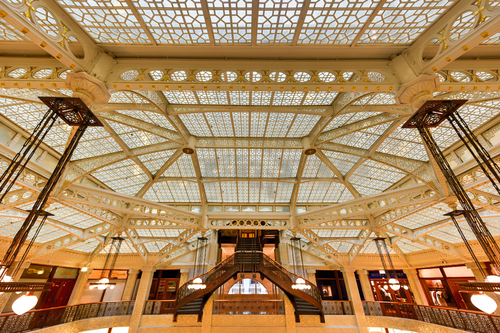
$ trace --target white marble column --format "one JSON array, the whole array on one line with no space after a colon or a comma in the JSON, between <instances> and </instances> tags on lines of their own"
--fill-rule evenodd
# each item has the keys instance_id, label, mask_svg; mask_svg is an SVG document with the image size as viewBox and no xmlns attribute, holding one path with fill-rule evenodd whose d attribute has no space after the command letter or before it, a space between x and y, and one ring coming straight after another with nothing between
<instances>
[{"instance_id":1,"label":"white marble column","mask_svg":"<svg viewBox=\"0 0 500 333\"><path fill-rule=\"evenodd\" d=\"M343 269L344 280L346 285L347 291L350 296L350 299L352 304L353 312L356 318L358 329L360 333L368 333L368 329L360 295L358 289L354 272L354 269L348 267Z\"/></svg>"},{"instance_id":2,"label":"white marble column","mask_svg":"<svg viewBox=\"0 0 500 333\"><path fill-rule=\"evenodd\" d=\"M313 283L313 284L317 286L316 275L316 270L314 269L307 269L308 280Z\"/></svg>"},{"instance_id":3,"label":"white marble column","mask_svg":"<svg viewBox=\"0 0 500 333\"><path fill-rule=\"evenodd\" d=\"M88 279L93 270L92 268L87 268L89 269L85 272L80 271L78 277L67 305L72 305L79 304L82 295L86 285L88 281Z\"/></svg>"},{"instance_id":4,"label":"white marble column","mask_svg":"<svg viewBox=\"0 0 500 333\"><path fill-rule=\"evenodd\" d=\"M137 269L130 269L128 273L128 275L124 290L122 297L122 300L125 301L131 300L132 295L137 279L138 275L140 271Z\"/></svg>"},{"instance_id":5,"label":"white marble column","mask_svg":"<svg viewBox=\"0 0 500 333\"><path fill-rule=\"evenodd\" d=\"M134 333L138 332L139 327L142 316L144 309L150 290L155 268L148 266L141 268L142 273L141 277L134 308L131 316L129 328L129 333Z\"/></svg>"},{"instance_id":6,"label":"white marble column","mask_svg":"<svg viewBox=\"0 0 500 333\"><path fill-rule=\"evenodd\" d=\"M365 269L358 269L357 271L358 277L359 275L360 282L364 297L366 301L374 301L374 297L371 284L370 283L368 276L368 271Z\"/></svg>"},{"instance_id":7,"label":"white marble column","mask_svg":"<svg viewBox=\"0 0 500 333\"><path fill-rule=\"evenodd\" d=\"M428 300L425 294L425 291L418 276L417 270L413 268L406 268L408 269L403 269L403 271L406 275L409 283L410 285L410 289L414 296L416 304L423 305L429 305Z\"/></svg>"}]
</instances>

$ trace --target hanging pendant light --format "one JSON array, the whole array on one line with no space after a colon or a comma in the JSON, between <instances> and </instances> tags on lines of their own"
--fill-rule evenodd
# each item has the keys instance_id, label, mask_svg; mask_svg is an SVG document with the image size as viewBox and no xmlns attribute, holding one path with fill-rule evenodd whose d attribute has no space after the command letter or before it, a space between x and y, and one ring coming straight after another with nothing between
<instances>
[{"instance_id":1,"label":"hanging pendant light","mask_svg":"<svg viewBox=\"0 0 500 333\"><path fill-rule=\"evenodd\" d=\"M385 240L385 238L375 238L374 240L376 244L377 248L383 267L384 274L388 274L389 278L388 285L383 286L386 291L389 287L393 290L396 291L400 290L401 286L400 282L397 280L395 271L392 260L389 253ZM385 256L389 262L389 266L390 270L387 269L387 265ZM382 270L378 270L381 274ZM391 278L391 271L393 276Z\"/></svg>"},{"instance_id":2,"label":"hanging pendant light","mask_svg":"<svg viewBox=\"0 0 500 333\"><path fill-rule=\"evenodd\" d=\"M300 238L295 236L290 239L290 245L292 262L296 279L292 286L293 289L302 290L308 290L312 288L306 281L303 277L307 276L306 275L306 271L304 267L302 251L302 243Z\"/></svg>"},{"instance_id":3,"label":"hanging pendant light","mask_svg":"<svg viewBox=\"0 0 500 333\"><path fill-rule=\"evenodd\" d=\"M202 279L200 276L205 272L206 268L206 260L208 240L205 236L204 238L202 232L202 237L199 237L197 241L197 245L195 257L194 276L198 276L188 284L187 288L193 290L197 290L206 289L206 284L204 284Z\"/></svg>"},{"instance_id":4,"label":"hanging pendant light","mask_svg":"<svg viewBox=\"0 0 500 333\"><path fill-rule=\"evenodd\" d=\"M487 295L483 294L475 294L471 296L471 300L472 304L482 311L489 314L493 313L497 308L497 304L492 298Z\"/></svg>"},{"instance_id":5,"label":"hanging pendant light","mask_svg":"<svg viewBox=\"0 0 500 333\"><path fill-rule=\"evenodd\" d=\"M311 286L307 284L306 283L304 279L300 278L298 278L292 286L293 289L304 290L312 289L311 288Z\"/></svg>"},{"instance_id":6,"label":"hanging pendant light","mask_svg":"<svg viewBox=\"0 0 500 333\"><path fill-rule=\"evenodd\" d=\"M108 288L113 289L116 283L110 283L109 276L110 278L111 273L114 268L120 251L121 245L124 239L125 238L119 237L113 237L110 246L106 259L105 263L103 267L100 279L97 283L90 283L89 290L97 289L100 290L104 290Z\"/></svg>"},{"instance_id":7,"label":"hanging pendant light","mask_svg":"<svg viewBox=\"0 0 500 333\"><path fill-rule=\"evenodd\" d=\"M22 296L15 301L12 306L12 310L18 315L21 315L32 309L37 304L38 300L37 296L36 296L31 292L30 292L25 295Z\"/></svg>"},{"instance_id":8,"label":"hanging pendant light","mask_svg":"<svg viewBox=\"0 0 500 333\"><path fill-rule=\"evenodd\" d=\"M390 278L388 281L388 283L391 289L395 291L398 291L401 287L401 286L398 280L394 278Z\"/></svg>"}]
</instances>

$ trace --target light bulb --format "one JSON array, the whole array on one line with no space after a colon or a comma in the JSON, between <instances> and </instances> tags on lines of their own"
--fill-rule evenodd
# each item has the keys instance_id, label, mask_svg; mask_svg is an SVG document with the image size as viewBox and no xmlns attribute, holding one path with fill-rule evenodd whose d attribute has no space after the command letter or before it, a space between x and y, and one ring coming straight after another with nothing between
<instances>
[{"instance_id":1,"label":"light bulb","mask_svg":"<svg viewBox=\"0 0 500 333\"><path fill-rule=\"evenodd\" d=\"M198 277L194 279L193 282L193 283L200 284L202 283L202 279Z\"/></svg>"},{"instance_id":2,"label":"light bulb","mask_svg":"<svg viewBox=\"0 0 500 333\"><path fill-rule=\"evenodd\" d=\"M107 278L103 278L99 280L98 283L103 283L101 284L109 283L109 279Z\"/></svg>"},{"instance_id":3,"label":"light bulb","mask_svg":"<svg viewBox=\"0 0 500 333\"><path fill-rule=\"evenodd\" d=\"M394 278L390 278L388 281L390 288L394 290L395 291L399 290L401 286L400 285L398 280Z\"/></svg>"},{"instance_id":4,"label":"light bulb","mask_svg":"<svg viewBox=\"0 0 500 333\"><path fill-rule=\"evenodd\" d=\"M92 290L96 287L94 285L90 285L89 288L91 290Z\"/></svg>"},{"instance_id":5,"label":"light bulb","mask_svg":"<svg viewBox=\"0 0 500 333\"><path fill-rule=\"evenodd\" d=\"M404 285L403 288L406 290L410 289L407 287L409 286Z\"/></svg>"},{"instance_id":6,"label":"light bulb","mask_svg":"<svg viewBox=\"0 0 500 333\"><path fill-rule=\"evenodd\" d=\"M114 285L110 285L110 288L111 290L115 288L115 286Z\"/></svg>"},{"instance_id":7,"label":"light bulb","mask_svg":"<svg viewBox=\"0 0 500 333\"><path fill-rule=\"evenodd\" d=\"M383 286L384 290L388 290L389 286L387 285L385 285Z\"/></svg>"},{"instance_id":8,"label":"light bulb","mask_svg":"<svg viewBox=\"0 0 500 333\"><path fill-rule=\"evenodd\" d=\"M484 294L476 294L471 296L471 300L472 304L482 311L489 314L493 313L497 308L497 305L495 301L490 297Z\"/></svg>"},{"instance_id":9,"label":"light bulb","mask_svg":"<svg viewBox=\"0 0 500 333\"><path fill-rule=\"evenodd\" d=\"M12 309L17 315L21 315L25 313L30 310L37 304L38 300L37 296L33 295L23 295L13 303L12 308Z\"/></svg>"},{"instance_id":10,"label":"light bulb","mask_svg":"<svg viewBox=\"0 0 500 333\"><path fill-rule=\"evenodd\" d=\"M2 282L13 282L13 281L12 277L6 275L2 280Z\"/></svg>"},{"instance_id":11,"label":"light bulb","mask_svg":"<svg viewBox=\"0 0 500 333\"><path fill-rule=\"evenodd\" d=\"M105 284L100 284L96 287L100 290L103 290L107 288L107 285Z\"/></svg>"}]
</instances>

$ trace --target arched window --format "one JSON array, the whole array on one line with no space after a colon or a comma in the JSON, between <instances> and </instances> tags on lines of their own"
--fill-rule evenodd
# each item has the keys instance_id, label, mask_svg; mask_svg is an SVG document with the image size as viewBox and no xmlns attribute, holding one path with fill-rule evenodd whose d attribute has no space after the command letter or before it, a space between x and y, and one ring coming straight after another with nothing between
<instances>
[{"instance_id":1,"label":"arched window","mask_svg":"<svg viewBox=\"0 0 500 333\"><path fill-rule=\"evenodd\" d=\"M255 280L251 279L243 279L241 280L236 282L231 288L229 292L229 294L268 294L268 293L265 287L259 282Z\"/></svg>"}]
</instances>

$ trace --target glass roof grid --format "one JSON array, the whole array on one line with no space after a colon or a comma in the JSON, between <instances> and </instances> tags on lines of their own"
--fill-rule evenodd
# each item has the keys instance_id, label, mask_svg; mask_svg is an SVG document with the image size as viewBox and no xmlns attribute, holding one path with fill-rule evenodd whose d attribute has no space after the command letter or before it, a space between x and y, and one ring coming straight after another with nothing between
<instances>
[{"instance_id":1,"label":"glass roof grid","mask_svg":"<svg viewBox=\"0 0 500 333\"><path fill-rule=\"evenodd\" d=\"M180 171L181 178L182 177L196 177L196 173L194 167L193 161L192 159L192 155L187 154L183 154L180 158L177 159L176 164L177 164Z\"/></svg>"},{"instance_id":2,"label":"glass roof grid","mask_svg":"<svg viewBox=\"0 0 500 333\"><path fill-rule=\"evenodd\" d=\"M300 92L294 91L296 92L275 91L273 95L273 100L272 105L279 106L300 105L301 105L305 93L304 92Z\"/></svg>"},{"instance_id":3,"label":"glass roof grid","mask_svg":"<svg viewBox=\"0 0 500 333\"><path fill-rule=\"evenodd\" d=\"M500 32L497 33L483 41L481 44L500 44Z\"/></svg>"},{"instance_id":4,"label":"glass roof grid","mask_svg":"<svg viewBox=\"0 0 500 333\"><path fill-rule=\"evenodd\" d=\"M98 240L94 239L89 239L84 242L78 243L75 244L67 247L69 249L84 252L92 252L100 243Z\"/></svg>"},{"instance_id":5,"label":"glass roof grid","mask_svg":"<svg viewBox=\"0 0 500 333\"><path fill-rule=\"evenodd\" d=\"M262 173L263 154L263 150L259 149L249 149L248 169L248 176L251 177L261 177ZM239 169L239 164L238 167Z\"/></svg>"},{"instance_id":6,"label":"glass roof grid","mask_svg":"<svg viewBox=\"0 0 500 333\"><path fill-rule=\"evenodd\" d=\"M206 113L205 116L210 127L214 137L234 137L233 125L230 112L212 112L210 113Z\"/></svg>"},{"instance_id":7,"label":"glass roof grid","mask_svg":"<svg viewBox=\"0 0 500 333\"><path fill-rule=\"evenodd\" d=\"M348 44L352 43L356 35L364 25L367 19L372 13L377 1L368 1L352 0L348 1L328 0L312 0L305 17L299 40L300 44Z\"/></svg>"},{"instance_id":8,"label":"glass roof grid","mask_svg":"<svg viewBox=\"0 0 500 333\"><path fill-rule=\"evenodd\" d=\"M163 166L174 153L177 150L164 150L164 151L143 155L138 156L139 159L153 175Z\"/></svg>"},{"instance_id":9,"label":"glass roof grid","mask_svg":"<svg viewBox=\"0 0 500 333\"><path fill-rule=\"evenodd\" d=\"M343 175L346 175L349 170L355 165L360 158L360 157L332 151L322 150L322 151L328 158L338 169Z\"/></svg>"},{"instance_id":10,"label":"glass roof grid","mask_svg":"<svg viewBox=\"0 0 500 333\"><path fill-rule=\"evenodd\" d=\"M298 114L295 118L287 135L287 137L303 137L308 135L317 123L321 118L321 116L315 115L310 115Z\"/></svg>"},{"instance_id":11,"label":"glass roof grid","mask_svg":"<svg viewBox=\"0 0 500 333\"><path fill-rule=\"evenodd\" d=\"M163 93L167 99L169 104L199 104L194 91L174 91L168 90L170 91L163 91Z\"/></svg>"},{"instance_id":12,"label":"glass roof grid","mask_svg":"<svg viewBox=\"0 0 500 333\"><path fill-rule=\"evenodd\" d=\"M92 175L109 186L109 187L118 192L129 195L135 195L137 192L149 179L144 173L142 169L133 161L129 159L129 160L120 161L104 167L92 173Z\"/></svg>"},{"instance_id":13,"label":"glass roof grid","mask_svg":"<svg viewBox=\"0 0 500 333\"><path fill-rule=\"evenodd\" d=\"M126 1L116 0L94 0L88 3L82 4L72 0L58 0L58 2L63 9L68 12L73 19L95 40L102 43L151 43L146 33L141 27L131 8L127 6Z\"/></svg>"},{"instance_id":14,"label":"glass roof grid","mask_svg":"<svg viewBox=\"0 0 500 333\"><path fill-rule=\"evenodd\" d=\"M235 112L230 116L232 116L234 129L235 133L233 134L237 137L249 137L250 135L250 113L248 112Z\"/></svg>"},{"instance_id":15,"label":"glass roof grid","mask_svg":"<svg viewBox=\"0 0 500 333\"><path fill-rule=\"evenodd\" d=\"M428 157L417 129L406 129L399 127L392 132L387 139L383 141L377 151L394 155L423 161L427 161Z\"/></svg>"},{"instance_id":16,"label":"glass roof grid","mask_svg":"<svg viewBox=\"0 0 500 333\"><path fill-rule=\"evenodd\" d=\"M379 125L346 135L342 137L332 140L332 142L365 149L369 149L377 140L379 137L392 123L387 123Z\"/></svg>"},{"instance_id":17,"label":"glass roof grid","mask_svg":"<svg viewBox=\"0 0 500 333\"><path fill-rule=\"evenodd\" d=\"M428 236L434 237L447 242L452 243L457 243L462 241L461 237L459 236L455 227L453 225L453 228L448 228L444 227L434 231L428 233Z\"/></svg>"},{"instance_id":18,"label":"glass roof grid","mask_svg":"<svg viewBox=\"0 0 500 333\"><path fill-rule=\"evenodd\" d=\"M254 105L270 105L271 103L272 96L272 92L266 91L254 91L252 92L251 93L251 104Z\"/></svg>"},{"instance_id":19,"label":"glass roof grid","mask_svg":"<svg viewBox=\"0 0 500 333\"><path fill-rule=\"evenodd\" d=\"M331 182L329 187L323 199L323 202L334 203L341 202L341 198L344 192L349 192L345 187L344 185L339 183Z\"/></svg>"},{"instance_id":20,"label":"glass roof grid","mask_svg":"<svg viewBox=\"0 0 500 333\"><path fill-rule=\"evenodd\" d=\"M131 96L132 94L128 91L117 91L112 93L108 103L134 103L134 101L132 97Z\"/></svg>"},{"instance_id":21,"label":"glass roof grid","mask_svg":"<svg viewBox=\"0 0 500 333\"><path fill-rule=\"evenodd\" d=\"M332 183L328 181L315 181L309 197L307 202L324 202L326 195L327 191L328 191L330 186Z\"/></svg>"},{"instance_id":22,"label":"glass roof grid","mask_svg":"<svg viewBox=\"0 0 500 333\"><path fill-rule=\"evenodd\" d=\"M145 242L147 243L143 243L143 244L148 252L151 253L155 253L160 251L162 247L161 247L156 243L158 242ZM164 246L169 243L165 242L162 242L162 244L166 244L162 246Z\"/></svg>"},{"instance_id":23,"label":"glass roof grid","mask_svg":"<svg viewBox=\"0 0 500 333\"><path fill-rule=\"evenodd\" d=\"M158 113L136 110L116 110L118 113L151 123L168 129L173 131L177 131L174 127L166 117L166 116Z\"/></svg>"},{"instance_id":24,"label":"glass roof grid","mask_svg":"<svg viewBox=\"0 0 500 333\"><path fill-rule=\"evenodd\" d=\"M166 182L161 182L159 183L155 183L152 185L152 189L157 198L158 202L175 202L174 196L172 194L169 187Z\"/></svg>"},{"instance_id":25,"label":"glass roof grid","mask_svg":"<svg viewBox=\"0 0 500 333\"><path fill-rule=\"evenodd\" d=\"M353 244L346 242L339 242L338 241L339 245L337 249L337 252L342 253L349 253L350 249L352 248Z\"/></svg>"},{"instance_id":26,"label":"glass roof grid","mask_svg":"<svg viewBox=\"0 0 500 333\"><path fill-rule=\"evenodd\" d=\"M268 118L266 131L265 133L265 137L282 137L280 138L286 137L292 123L295 117L295 115L291 113L279 113L271 112Z\"/></svg>"},{"instance_id":27,"label":"glass roof grid","mask_svg":"<svg viewBox=\"0 0 500 333\"><path fill-rule=\"evenodd\" d=\"M147 191L143 196L142 198L153 202L161 202L163 201L159 199L154 188L155 183ZM159 184L161 183L157 183L155 184Z\"/></svg>"},{"instance_id":28,"label":"glass roof grid","mask_svg":"<svg viewBox=\"0 0 500 333\"><path fill-rule=\"evenodd\" d=\"M249 202L256 203L260 202L260 191L261 185L259 181L249 181Z\"/></svg>"},{"instance_id":29,"label":"glass roof grid","mask_svg":"<svg viewBox=\"0 0 500 333\"><path fill-rule=\"evenodd\" d=\"M45 143L53 148L57 151L62 154L65 148L68 141L71 130L70 126L64 123L65 124L57 125L53 126L51 130L47 134L44 140L44 144Z\"/></svg>"},{"instance_id":30,"label":"glass roof grid","mask_svg":"<svg viewBox=\"0 0 500 333\"><path fill-rule=\"evenodd\" d=\"M194 113L190 114L183 114L179 115L181 120L192 135L204 137L212 137L212 133L203 114L204 113Z\"/></svg>"},{"instance_id":31,"label":"glass roof grid","mask_svg":"<svg viewBox=\"0 0 500 333\"><path fill-rule=\"evenodd\" d=\"M222 196L223 202L238 202L238 195L237 182L235 181L222 181L221 184Z\"/></svg>"},{"instance_id":32,"label":"glass roof grid","mask_svg":"<svg viewBox=\"0 0 500 333\"><path fill-rule=\"evenodd\" d=\"M229 97L231 106L232 105L249 105L250 103L250 92L246 91L229 91Z\"/></svg>"},{"instance_id":33,"label":"glass roof grid","mask_svg":"<svg viewBox=\"0 0 500 333\"><path fill-rule=\"evenodd\" d=\"M390 186L406 176L407 174L397 169L375 161L371 160L366 160L356 169L350 178L349 181L353 183L362 184L370 184L369 187L373 187L381 191L385 190ZM379 185L375 187L371 184Z\"/></svg>"},{"instance_id":34,"label":"glass roof grid","mask_svg":"<svg viewBox=\"0 0 500 333\"><path fill-rule=\"evenodd\" d=\"M168 181L166 183L170 190L174 199L174 202L189 202L191 201L186 190L186 187L183 181Z\"/></svg>"},{"instance_id":35,"label":"glass roof grid","mask_svg":"<svg viewBox=\"0 0 500 333\"><path fill-rule=\"evenodd\" d=\"M354 199L354 197L350 191L346 188L342 193L339 200L337 201L340 203L349 201Z\"/></svg>"},{"instance_id":36,"label":"glass roof grid","mask_svg":"<svg viewBox=\"0 0 500 333\"><path fill-rule=\"evenodd\" d=\"M285 43L291 43L295 32L304 1L302 0L293 1L273 0L268 1L260 0L259 5L257 32L257 41L262 44Z\"/></svg>"},{"instance_id":37,"label":"glass roof grid","mask_svg":"<svg viewBox=\"0 0 500 333\"><path fill-rule=\"evenodd\" d=\"M316 178L320 167L322 163L320 159L316 156L315 155L311 155L309 156L308 156L303 170L302 177L307 178Z\"/></svg>"},{"instance_id":38,"label":"glass roof grid","mask_svg":"<svg viewBox=\"0 0 500 333\"><path fill-rule=\"evenodd\" d=\"M170 167L169 166L162 175L163 177L167 177L178 178L182 177L181 172L179 168L179 165L176 160Z\"/></svg>"},{"instance_id":39,"label":"glass roof grid","mask_svg":"<svg viewBox=\"0 0 500 333\"><path fill-rule=\"evenodd\" d=\"M164 138L151 133L147 132L119 123L108 121L108 123L128 147L132 149L155 144L164 142L168 141Z\"/></svg>"},{"instance_id":40,"label":"glass roof grid","mask_svg":"<svg viewBox=\"0 0 500 333\"><path fill-rule=\"evenodd\" d=\"M361 112L357 113L350 113L339 115L333 118L328 124L323 131L324 132L329 131L335 128L341 127L342 126L354 116L357 115L362 114L366 114L364 113Z\"/></svg>"},{"instance_id":41,"label":"glass roof grid","mask_svg":"<svg viewBox=\"0 0 500 333\"><path fill-rule=\"evenodd\" d=\"M222 202L221 194L221 190L219 182L210 182L208 183L204 183L205 192L207 197L207 202Z\"/></svg>"},{"instance_id":42,"label":"glass roof grid","mask_svg":"<svg viewBox=\"0 0 500 333\"><path fill-rule=\"evenodd\" d=\"M213 26L213 31L216 44L240 44L251 43L252 19L252 0L246 0L234 1L228 0L208 0L207 3L209 12Z\"/></svg>"},{"instance_id":43,"label":"glass roof grid","mask_svg":"<svg viewBox=\"0 0 500 333\"><path fill-rule=\"evenodd\" d=\"M244 178L248 177L248 160L249 150L247 149L236 149L235 151L236 161L235 168L236 166L237 173L237 177L242 177Z\"/></svg>"},{"instance_id":44,"label":"glass roof grid","mask_svg":"<svg viewBox=\"0 0 500 333\"><path fill-rule=\"evenodd\" d=\"M219 173L219 177L236 177L236 173L235 150L233 149L217 149L216 151L218 166Z\"/></svg>"},{"instance_id":45,"label":"glass roof grid","mask_svg":"<svg viewBox=\"0 0 500 333\"><path fill-rule=\"evenodd\" d=\"M113 153L118 151L122 151L122 149L114 139L110 135L104 128L100 127L89 127L84 134L81 139L72 157L72 160L77 160L97 156Z\"/></svg>"},{"instance_id":46,"label":"glass roof grid","mask_svg":"<svg viewBox=\"0 0 500 333\"><path fill-rule=\"evenodd\" d=\"M205 105L227 105L229 104L227 92L223 91L196 91L198 98L200 104Z\"/></svg>"},{"instance_id":47,"label":"glass roof grid","mask_svg":"<svg viewBox=\"0 0 500 333\"><path fill-rule=\"evenodd\" d=\"M313 92L308 92L303 102L303 105L331 105L338 94L338 92L331 92L321 91L315 92L317 91L311 91Z\"/></svg>"},{"instance_id":48,"label":"glass roof grid","mask_svg":"<svg viewBox=\"0 0 500 333\"><path fill-rule=\"evenodd\" d=\"M239 181L237 182L238 196L238 202L246 203L249 202L249 196L248 181Z\"/></svg>"},{"instance_id":49,"label":"glass roof grid","mask_svg":"<svg viewBox=\"0 0 500 333\"><path fill-rule=\"evenodd\" d=\"M28 39L24 35L0 18L0 40L11 41L28 41Z\"/></svg>"},{"instance_id":50,"label":"glass roof grid","mask_svg":"<svg viewBox=\"0 0 500 333\"><path fill-rule=\"evenodd\" d=\"M397 104L395 98L395 94L393 93L379 93L372 95L367 105L392 105Z\"/></svg>"},{"instance_id":51,"label":"glass roof grid","mask_svg":"<svg viewBox=\"0 0 500 333\"><path fill-rule=\"evenodd\" d=\"M144 0L135 3L135 5L155 39L159 44L204 44L209 43L209 37L207 31L207 24L204 17L201 2L198 0L190 0L186 1L182 0L157 1L153 0Z\"/></svg>"},{"instance_id":52,"label":"glass roof grid","mask_svg":"<svg viewBox=\"0 0 500 333\"><path fill-rule=\"evenodd\" d=\"M331 237L331 232L332 234L333 230L325 229L313 229L311 230L320 237Z\"/></svg>"},{"instance_id":53,"label":"glass roof grid","mask_svg":"<svg viewBox=\"0 0 500 333\"><path fill-rule=\"evenodd\" d=\"M262 177L267 178L269 177L274 178L278 178L280 175L281 157L282 159L283 150L277 149L264 149L263 156Z\"/></svg>"},{"instance_id":54,"label":"glass roof grid","mask_svg":"<svg viewBox=\"0 0 500 333\"><path fill-rule=\"evenodd\" d=\"M302 153L301 149L284 149L283 152L281 166L279 173L281 178L296 177L300 160Z\"/></svg>"},{"instance_id":55,"label":"glass roof grid","mask_svg":"<svg viewBox=\"0 0 500 333\"><path fill-rule=\"evenodd\" d=\"M250 136L253 137L264 137L264 134L266 130L267 123L268 113L260 112L251 112L250 123Z\"/></svg>"},{"instance_id":56,"label":"glass roof grid","mask_svg":"<svg viewBox=\"0 0 500 333\"><path fill-rule=\"evenodd\" d=\"M424 245L423 245L413 242L403 239L399 239L396 244L400 249L403 253L408 253L428 249L428 247Z\"/></svg>"},{"instance_id":57,"label":"glass roof grid","mask_svg":"<svg viewBox=\"0 0 500 333\"><path fill-rule=\"evenodd\" d=\"M317 175L317 177L322 178L336 178L333 172L327 165L322 162L321 163Z\"/></svg>"},{"instance_id":58,"label":"glass roof grid","mask_svg":"<svg viewBox=\"0 0 500 333\"><path fill-rule=\"evenodd\" d=\"M314 182L306 182L304 183L300 183L297 198L297 202L303 203L307 203L309 199L309 197L314 186Z\"/></svg>"},{"instance_id":59,"label":"glass roof grid","mask_svg":"<svg viewBox=\"0 0 500 333\"><path fill-rule=\"evenodd\" d=\"M200 166L200 170L203 177L218 177L218 173L217 158L215 153L215 149L208 149L198 148L197 151L198 161Z\"/></svg>"},{"instance_id":60,"label":"glass roof grid","mask_svg":"<svg viewBox=\"0 0 500 333\"><path fill-rule=\"evenodd\" d=\"M294 183L288 183L280 182L282 183L278 183L278 186L276 192L276 203L286 203L290 202L294 186Z\"/></svg>"},{"instance_id":61,"label":"glass roof grid","mask_svg":"<svg viewBox=\"0 0 500 333\"><path fill-rule=\"evenodd\" d=\"M47 110L46 106L41 104L21 101L3 97L0 97L0 113L8 118L21 127L27 130L31 130L35 128L40 121Z\"/></svg>"},{"instance_id":62,"label":"glass roof grid","mask_svg":"<svg viewBox=\"0 0 500 333\"><path fill-rule=\"evenodd\" d=\"M274 203L275 201L277 186L277 182L263 181L261 182L260 201L260 202L269 203Z\"/></svg>"}]
</instances>

